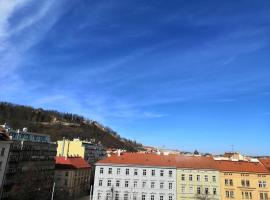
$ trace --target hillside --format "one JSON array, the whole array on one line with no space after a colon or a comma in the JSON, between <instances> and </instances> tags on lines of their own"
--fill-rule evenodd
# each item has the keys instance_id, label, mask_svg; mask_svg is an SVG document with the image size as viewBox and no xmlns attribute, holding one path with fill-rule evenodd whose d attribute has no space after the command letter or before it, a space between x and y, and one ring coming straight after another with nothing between
<instances>
[{"instance_id":1,"label":"hillside","mask_svg":"<svg viewBox=\"0 0 270 200\"><path fill-rule=\"evenodd\" d=\"M97 142L101 142L105 147L116 148L120 148L125 149L129 151L135 151L142 146L135 141L133 141L120 137L116 132L109 128L95 121L87 119L82 116L74 114L68 113L62 113L57 111L51 110L37 109L27 106L22 106L4 102L0 102L0 124L6 123L10 126L15 129L22 129L23 127L27 127L29 131L34 132L41 133L45 133L50 135L53 141L61 139L64 137L71 139L75 137L78 137L82 139L93 139Z\"/></svg>"}]
</instances>

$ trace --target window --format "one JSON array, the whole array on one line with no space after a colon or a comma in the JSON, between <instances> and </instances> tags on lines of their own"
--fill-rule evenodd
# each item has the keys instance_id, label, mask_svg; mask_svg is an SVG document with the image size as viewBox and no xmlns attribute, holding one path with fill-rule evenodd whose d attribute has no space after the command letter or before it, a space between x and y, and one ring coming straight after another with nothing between
<instances>
[{"instance_id":1,"label":"window","mask_svg":"<svg viewBox=\"0 0 270 200\"><path fill-rule=\"evenodd\" d=\"M155 182L151 182L151 188L154 188L155 186Z\"/></svg>"},{"instance_id":2,"label":"window","mask_svg":"<svg viewBox=\"0 0 270 200\"><path fill-rule=\"evenodd\" d=\"M259 181L259 187L262 188L266 188L267 184L266 185L266 181Z\"/></svg>"},{"instance_id":3,"label":"window","mask_svg":"<svg viewBox=\"0 0 270 200\"><path fill-rule=\"evenodd\" d=\"M201 194L201 188L199 187L197 187L197 194Z\"/></svg>"},{"instance_id":4,"label":"window","mask_svg":"<svg viewBox=\"0 0 270 200\"><path fill-rule=\"evenodd\" d=\"M234 192L232 191L225 191L226 198L234 198Z\"/></svg>"},{"instance_id":5,"label":"window","mask_svg":"<svg viewBox=\"0 0 270 200\"><path fill-rule=\"evenodd\" d=\"M205 194L208 195L209 193L209 189L207 188L205 188Z\"/></svg>"},{"instance_id":6,"label":"window","mask_svg":"<svg viewBox=\"0 0 270 200\"><path fill-rule=\"evenodd\" d=\"M112 174L112 168L108 168L108 174Z\"/></svg>"},{"instance_id":7,"label":"window","mask_svg":"<svg viewBox=\"0 0 270 200\"><path fill-rule=\"evenodd\" d=\"M230 191L230 197L233 198L234 198L234 191Z\"/></svg>"},{"instance_id":8,"label":"window","mask_svg":"<svg viewBox=\"0 0 270 200\"><path fill-rule=\"evenodd\" d=\"M149 199L154 200L154 195L151 195L151 198Z\"/></svg>"},{"instance_id":9,"label":"window","mask_svg":"<svg viewBox=\"0 0 270 200\"><path fill-rule=\"evenodd\" d=\"M164 187L164 182L160 182L160 189L163 189Z\"/></svg>"},{"instance_id":10,"label":"window","mask_svg":"<svg viewBox=\"0 0 270 200\"><path fill-rule=\"evenodd\" d=\"M212 176L212 181L215 182L216 182L216 176Z\"/></svg>"},{"instance_id":11,"label":"window","mask_svg":"<svg viewBox=\"0 0 270 200\"><path fill-rule=\"evenodd\" d=\"M208 182L208 175L205 175L205 182Z\"/></svg>"},{"instance_id":12,"label":"window","mask_svg":"<svg viewBox=\"0 0 270 200\"><path fill-rule=\"evenodd\" d=\"M129 185L129 181L125 181L125 187L128 187Z\"/></svg>"},{"instance_id":13,"label":"window","mask_svg":"<svg viewBox=\"0 0 270 200\"><path fill-rule=\"evenodd\" d=\"M115 200L119 200L119 193L116 193L115 196Z\"/></svg>"},{"instance_id":14,"label":"window","mask_svg":"<svg viewBox=\"0 0 270 200\"><path fill-rule=\"evenodd\" d=\"M163 177L164 175L164 170L160 170L160 176Z\"/></svg>"},{"instance_id":15,"label":"window","mask_svg":"<svg viewBox=\"0 0 270 200\"><path fill-rule=\"evenodd\" d=\"M142 196L142 200L145 200L146 198L147 197L143 194Z\"/></svg>"},{"instance_id":16,"label":"window","mask_svg":"<svg viewBox=\"0 0 270 200\"><path fill-rule=\"evenodd\" d=\"M128 200L128 194L124 194L124 200Z\"/></svg>"},{"instance_id":17,"label":"window","mask_svg":"<svg viewBox=\"0 0 270 200\"><path fill-rule=\"evenodd\" d=\"M111 199L110 196L111 196L110 193L107 193L106 196L106 200L110 200Z\"/></svg>"},{"instance_id":18,"label":"window","mask_svg":"<svg viewBox=\"0 0 270 200\"><path fill-rule=\"evenodd\" d=\"M160 196L160 200L163 200L163 196Z\"/></svg>"},{"instance_id":19,"label":"window","mask_svg":"<svg viewBox=\"0 0 270 200\"><path fill-rule=\"evenodd\" d=\"M193 193L193 187L191 185L189 188L189 193Z\"/></svg>"},{"instance_id":20,"label":"window","mask_svg":"<svg viewBox=\"0 0 270 200\"><path fill-rule=\"evenodd\" d=\"M68 176L69 174L68 170L66 173L65 171L65 176Z\"/></svg>"},{"instance_id":21,"label":"window","mask_svg":"<svg viewBox=\"0 0 270 200\"><path fill-rule=\"evenodd\" d=\"M134 175L137 176L138 174L138 169L134 169Z\"/></svg>"},{"instance_id":22,"label":"window","mask_svg":"<svg viewBox=\"0 0 270 200\"><path fill-rule=\"evenodd\" d=\"M268 197L268 193L264 192L266 193L260 193L260 200L268 200L269 198Z\"/></svg>"},{"instance_id":23,"label":"window","mask_svg":"<svg viewBox=\"0 0 270 200\"><path fill-rule=\"evenodd\" d=\"M169 189L172 189L172 183L169 183Z\"/></svg>"},{"instance_id":24,"label":"window","mask_svg":"<svg viewBox=\"0 0 270 200\"><path fill-rule=\"evenodd\" d=\"M104 170L104 168L100 168L100 174L103 174Z\"/></svg>"},{"instance_id":25,"label":"window","mask_svg":"<svg viewBox=\"0 0 270 200\"><path fill-rule=\"evenodd\" d=\"M155 170L152 170L151 173L152 176L155 176Z\"/></svg>"},{"instance_id":26,"label":"window","mask_svg":"<svg viewBox=\"0 0 270 200\"><path fill-rule=\"evenodd\" d=\"M192 175L189 175L189 181L192 181L192 177L193 179Z\"/></svg>"},{"instance_id":27,"label":"window","mask_svg":"<svg viewBox=\"0 0 270 200\"><path fill-rule=\"evenodd\" d=\"M231 178L229 181L230 184L228 185L233 186L233 180Z\"/></svg>"},{"instance_id":28,"label":"window","mask_svg":"<svg viewBox=\"0 0 270 200\"><path fill-rule=\"evenodd\" d=\"M250 192L242 192L242 198L245 199L252 199L252 193Z\"/></svg>"},{"instance_id":29,"label":"window","mask_svg":"<svg viewBox=\"0 0 270 200\"><path fill-rule=\"evenodd\" d=\"M143 172L143 176L146 176L146 169L144 169Z\"/></svg>"},{"instance_id":30,"label":"window","mask_svg":"<svg viewBox=\"0 0 270 200\"><path fill-rule=\"evenodd\" d=\"M101 193L98 193L97 198L99 200L101 200Z\"/></svg>"},{"instance_id":31,"label":"window","mask_svg":"<svg viewBox=\"0 0 270 200\"><path fill-rule=\"evenodd\" d=\"M99 181L99 186L102 186L102 182L104 181L100 180Z\"/></svg>"},{"instance_id":32,"label":"window","mask_svg":"<svg viewBox=\"0 0 270 200\"><path fill-rule=\"evenodd\" d=\"M200 175L197 175L197 181L200 181Z\"/></svg>"},{"instance_id":33,"label":"window","mask_svg":"<svg viewBox=\"0 0 270 200\"><path fill-rule=\"evenodd\" d=\"M215 188L213 188L213 194L216 195L217 193L217 189Z\"/></svg>"},{"instance_id":34,"label":"window","mask_svg":"<svg viewBox=\"0 0 270 200\"><path fill-rule=\"evenodd\" d=\"M116 187L120 187L120 180L116 180Z\"/></svg>"},{"instance_id":35,"label":"window","mask_svg":"<svg viewBox=\"0 0 270 200\"><path fill-rule=\"evenodd\" d=\"M137 200L137 195L135 194L133 194L133 200Z\"/></svg>"},{"instance_id":36,"label":"window","mask_svg":"<svg viewBox=\"0 0 270 200\"><path fill-rule=\"evenodd\" d=\"M134 188L138 187L137 186L137 181L134 181Z\"/></svg>"},{"instance_id":37,"label":"window","mask_svg":"<svg viewBox=\"0 0 270 200\"><path fill-rule=\"evenodd\" d=\"M172 200L172 196L169 196L169 200Z\"/></svg>"},{"instance_id":38,"label":"window","mask_svg":"<svg viewBox=\"0 0 270 200\"><path fill-rule=\"evenodd\" d=\"M4 156L5 152L5 148L2 148L1 151L1 156Z\"/></svg>"},{"instance_id":39,"label":"window","mask_svg":"<svg viewBox=\"0 0 270 200\"><path fill-rule=\"evenodd\" d=\"M109 188L111 185L111 180L108 180L107 185Z\"/></svg>"},{"instance_id":40,"label":"window","mask_svg":"<svg viewBox=\"0 0 270 200\"><path fill-rule=\"evenodd\" d=\"M169 170L169 177L172 177L172 172L173 171ZM162 197L163 199L163 196Z\"/></svg>"},{"instance_id":41,"label":"window","mask_svg":"<svg viewBox=\"0 0 270 200\"><path fill-rule=\"evenodd\" d=\"M120 168L117 168L117 173L119 176L120 172Z\"/></svg>"},{"instance_id":42,"label":"window","mask_svg":"<svg viewBox=\"0 0 270 200\"><path fill-rule=\"evenodd\" d=\"M181 176L181 180L184 181L185 181L185 174L182 174Z\"/></svg>"},{"instance_id":43,"label":"window","mask_svg":"<svg viewBox=\"0 0 270 200\"><path fill-rule=\"evenodd\" d=\"M129 175L129 169L126 169L126 175Z\"/></svg>"},{"instance_id":44,"label":"window","mask_svg":"<svg viewBox=\"0 0 270 200\"><path fill-rule=\"evenodd\" d=\"M248 180L241 180L241 183L242 187L249 187L250 185L250 181Z\"/></svg>"},{"instance_id":45,"label":"window","mask_svg":"<svg viewBox=\"0 0 270 200\"><path fill-rule=\"evenodd\" d=\"M146 182L142 182L142 187L145 188L146 186Z\"/></svg>"},{"instance_id":46,"label":"window","mask_svg":"<svg viewBox=\"0 0 270 200\"><path fill-rule=\"evenodd\" d=\"M185 194L185 186L182 186L181 190L183 194L184 192Z\"/></svg>"}]
</instances>

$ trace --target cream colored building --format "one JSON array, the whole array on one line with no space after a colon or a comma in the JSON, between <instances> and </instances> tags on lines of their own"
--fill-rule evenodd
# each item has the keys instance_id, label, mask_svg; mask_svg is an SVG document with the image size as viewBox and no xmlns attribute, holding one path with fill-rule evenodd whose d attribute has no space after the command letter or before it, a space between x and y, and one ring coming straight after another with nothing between
<instances>
[{"instance_id":1,"label":"cream colored building","mask_svg":"<svg viewBox=\"0 0 270 200\"><path fill-rule=\"evenodd\" d=\"M177 158L177 200L195 200L199 199L210 200L221 200L220 193L220 186L219 173L215 166L215 162L212 157L203 157L197 156L199 157L189 156L182 156Z\"/></svg>"},{"instance_id":2,"label":"cream colored building","mask_svg":"<svg viewBox=\"0 0 270 200\"><path fill-rule=\"evenodd\" d=\"M79 139L77 139L69 140L64 138L63 140L59 141L57 141L58 146L57 149L57 155L60 156L64 156L68 157L73 156L78 156L84 158L89 164L93 164L97 161L102 159L106 157L106 151L102 145L101 144L97 144L87 141L83 141Z\"/></svg>"}]
</instances>

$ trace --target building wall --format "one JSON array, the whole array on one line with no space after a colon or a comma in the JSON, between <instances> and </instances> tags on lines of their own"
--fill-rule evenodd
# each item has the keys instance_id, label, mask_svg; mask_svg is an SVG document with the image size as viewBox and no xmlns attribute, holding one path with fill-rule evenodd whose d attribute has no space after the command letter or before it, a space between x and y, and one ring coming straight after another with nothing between
<instances>
[{"instance_id":1,"label":"building wall","mask_svg":"<svg viewBox=\"0 0 270 200\"><path fill-rule=\"evenodd\" d=\"M9 199L9 196L14 194L19 195L21 191L14 191L14 188L20 187L20 189L24 190L23 187L30 194L38 196L41 195L48 197L50 196L52 187L53 186L55 161L54 158L56 154L56 144L50 143L44 143L25 141L12 141L5 176L2 195L1 199ZM42 193L39 190L41 187Z\"/></svg>"},{"instance_id":2,"label":"building wall","mask_svg":"<svg viewBox=\"0 0 270 200\"><path fill-rule=\"evenodd\" d=\"M1 195L2 186L5 173L7 164L8 158L10 147L11 142L9 141L0 141L0 184L1 190L0 188L0 193Z\"/></svg>"},{"instance_id":3,"label":"building wall","mask_svg":"<svg viewBox=\"0 0 270 200\"><path fill-rule=\"evenodd\" d=\"M102 145L98 144L94 144L86 141L82 141L78 139L74 139L72 140L67 140L57 141L58 146L57 149L57 155L60 156L67 156L65 157L72 156L78 156L84 158L89 164L93 164L97 161L106 157L106 152Z\"/></svg>"},{"instance_id":4,"label":"building wall","mask_svg":"<svg viewBox=\"0 0 270 200\"><path fill-rule=\"evenodd\" d=\"M268 199L270 199L270 175L268 174L247 173L235 172L220 172L221 198L223 200L236 199L246 199L261 200L260 195L260 193L263 193L264 198L266 193L268 195ZM259 187L259 181L265 181L266 185L265 187ZM242 181L249 181L249 186L242 186ZM248 198L245 197L246 193L248 196ZM243 198L242 193L243 191L244 198ZM226 180L228 184L225 183Z\"/></svg>"},{"instance_id":5,"label":"building wall","mask_svg":"<svg viewBox=\"0 0 270 200\"><path fill-rule=\"evenodd\" d=\"M150 200L152 195L153 199L151 200L160 200L162 195L164 200L176 200L176 168L137 166L103 165L101 164L96 166L95 176L94 189L93 199L97 200L101 200L110 199L105 197L113 195L113 198L116 199L116 195L119 194L119 200L126 200L125 195L128 199L139 200L143 200L142 195L145 195L145 200ZM156 175L152 176L152 171L153 169ZM129 175L126 174L126 170L129 170ZM120 185L118 187L116 182L119 181ZM133 172L137 169L137 175ZM144 170L146 170L146 175L143 174ZM161 176L161 169L163 172L163 176ZM112 183L108 187L108 182ZM100 172L103 167L103 173ZM110 168L112 170L110 174L109 172ZM170 177L169 172L172 172ZM99 184L102 182L102 185ZM153 184L153 187L150 186ZM128 185L125 184L128 183ZM163 187L160 186L163 185ZM168 187L171 186L171 188Z\"/></svg>"},{"instance_id":6,"label":"building wall","mask_svg":"<svg viewBox=\"0 0 270 200\"><path fill-rule=\"evenodd\" d=\"M89 168L84 168L82 169L59 169L55 170L55 174L56 192L66 191L68 192L68 196L71 197L77 198L83 195L86 195L89 189L90 183L90 177L91 169Z\"/></svg>"},{"instance_id":7,"label":"building wall","mask_svg":"<svg viewBox=\"0 0 270 200\"><path fill-rule=\"evenodd\" d=\"M58 146L57 149L57 155L60 156L67 156L65 157L72 156L78 156L84 158L85 153L85 149L82 145L82 141L81 141L78 139L71 140L73 141L67 140L57 141Z\"/></svg>"},{"instance_id":8,"label":"building wall","mask_svg":"<svg viewBox=\"0 0 270 200\"><path fill-rule=\"evenodd\" d=\"M200 169L196 170L192 169L177 169L177 199L180 200L187 200L185 199L194 200L199 198L197 197L209 197L205 199L218 200L221 198L220 195L220 186L219 173L218 171L210 170L204 170ZM205 194L205 190L208 190L208 195ZM200 194L198 194L198 188L200 188ZM214 191L215 189L215 193L214 195Z\"/></svg>"}]
</instances>

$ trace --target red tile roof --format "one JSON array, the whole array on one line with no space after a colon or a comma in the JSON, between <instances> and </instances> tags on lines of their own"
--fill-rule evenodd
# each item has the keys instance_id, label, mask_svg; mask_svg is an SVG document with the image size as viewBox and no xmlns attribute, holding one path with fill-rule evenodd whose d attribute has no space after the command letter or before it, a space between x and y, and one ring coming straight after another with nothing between
<instances>
[{"instance_id":1,"label":"red tile roof","mask_svg":"<svg viewBox=\"0 0 270 200\"><path fill-rule=\"evenodd\" d=\"M195 156L177 156L177 168L184 168L201 169L217 169L216 164L213 158L213 157Z\"/></svg>"},{"instance_id":2,"label":"red tile roof","mask_svg":"<svg viewBox=\"0 0 270 200\"><path fill-rule=\"evenodd\" d=\"M259 160L267 169L268 167L269 173L270 171L270 158L260 158Z\"/></svg>"},{"instance_id":3,"label":"red tile roof","mask_svg":"<svg viewBox=\"0 0 270 200\"><path fill-rule=\"evenodd\" d=\"M227 161L223 160L221 161L215 161L218 168L218 170L222 171L235 172L246 172L263 173L269 173L269 172L263 164L259 162L255 162L239 161Z\"/></svg>"},{"instance_id":4,"label":"red tile roof","mask_svg":"<svg viewBox=\"0 0 270 200\"><path fill-rule=\"evenodd\" d=\"M108 157L98 162L98 164L110 164L129 165L133 165L152 166L173 167L177 166L176 165L176 161L175 156L171 155L165 155L149 154L129 153L125 153L119 156L118 155L114 155L110 157Z\"/></svg>"},{"instance_id":5,"label":"red tile roof","mask_svg":"<svg viewBox=\"0 0 270 200\"><path fill-rule=\"evenodd\" d=\"M57 156L56 159L56 168L69 168L76 169L87 168L91 168L91 167L83 158L79 157L69 157Z\"/></svg>"},{"instance_id":6,"label":"red tile roof","mask_svg":"<svg viewBox=\"0 0 270 200\"><path fill-rule=\"evenodd\" d=\"M166 155L148 154L130 153L126 153L120 156L115 155L107 158L98 162L98 164L110 164L131 165L153 166L167 167L171 167L200 169L216 169L215 164L215 163L212 157L198 157L192 156L170 155Z\"/></svg>"},{"instance_id":7,"label":"red tile roof","mask_svg":"<svg viewBox=\"0 0 270 200\"><path fill-rule=\"evenodd\" d=\"M134 153L125 153L119 156L114 155L98 162L97 164L106 164L127 165L150 166L171 167L176 168L199 169L212 169L221 171L236 172L244 172L265 173L269 173L269 171L262 163L258 162L237 161L215 160L211 157L199 156L193 156L171 155L144 154ZM270 167L270 158L267 162Z\"/></svg>"}]
</instances>

